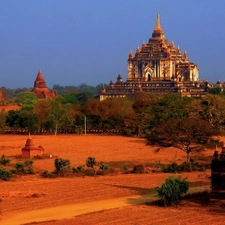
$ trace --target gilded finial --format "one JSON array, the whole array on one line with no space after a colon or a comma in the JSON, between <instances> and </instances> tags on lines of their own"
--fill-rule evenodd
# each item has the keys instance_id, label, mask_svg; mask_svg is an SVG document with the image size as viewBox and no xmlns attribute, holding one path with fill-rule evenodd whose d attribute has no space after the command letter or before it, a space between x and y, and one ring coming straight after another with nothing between
<instances>
[{"instance_id":1,"label":"gilded finial","mask_svg":"<svg viewBox=\"0 0 225 225\"><path fill-rule=\"evenodd\" d=\"M175 45L173 40L171 44L173 49L174 47L175 49Z\"/></svg>"},{"instance_id":2,"label":"gilded finial","mask_svg":"<svg viewBox=\"0 0 225 225\"><path fill-rule=\"evenodd\" d=\"M160 15L158 13L157 18L156 26L155 30L161 30L160 19Z\"/></svg>"},{"instance_id":3,"label":"gilded finial","mask_svg":"<svg viewBox=\"0 0 225 225\"><path fill-rule=\"evenodd\" d=\"M186 50L184 52L184 58L187 62L188 59L188 56Z\"/></svg>"}]
</instances>

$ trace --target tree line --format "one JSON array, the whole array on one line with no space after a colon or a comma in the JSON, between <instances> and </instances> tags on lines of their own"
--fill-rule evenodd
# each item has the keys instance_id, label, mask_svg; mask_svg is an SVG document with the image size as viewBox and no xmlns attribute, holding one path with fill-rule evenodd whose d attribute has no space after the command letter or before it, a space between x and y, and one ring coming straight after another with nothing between
<instances>
[{"instance_id":1,"label":"tree line","mask_svg":"<svg viewBox=\"0 0 225 225\"><path fill-rule=\"evenodd\" d=\"M5 111L3 108L0 113L0 131L11 130L9 131L25 130L31 132L53 131L56 135L58 131L78 133L83 133L84 129L84 117L86 117L87 125L87 129L98 129L103 131L109 129L122 130L125 134L130 135L130 131L138 136L147 138L149 144L159 144L163 146L175 146L186 152L188 158L191 151L199 149L202 144L206 144L212 135L224 134L225 122L225 100L224 95L217 95L209 94L202 98L181 97L180 95L174 94L165 95L161 96L157 95L149 95L142 92L138 92L127 98L112 98L102 101L93 97L90 93L72 93L63 94L58 97L51 100L47 99L37 99L34 93L29 91L19 92L19 94L13 98L13 102L21 106L20 109Z\"/></svg>"}]
</instances>

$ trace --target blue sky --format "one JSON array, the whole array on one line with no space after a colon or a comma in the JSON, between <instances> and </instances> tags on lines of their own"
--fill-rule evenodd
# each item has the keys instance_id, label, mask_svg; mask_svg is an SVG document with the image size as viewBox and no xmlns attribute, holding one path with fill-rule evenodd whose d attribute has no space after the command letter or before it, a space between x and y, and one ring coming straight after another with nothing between
<instances>
[{"instance_id":1,"label":"blue sky","mask_svg":"<svg viewBox=\"0 0 225 225\"><path fill-rule=\"evenodd\" d=\"M0 73L0 85L10 88L23 87L32 87L37 74L38 68L42 70L47 86L51 88L54 84L67 85L77 85L84 83L91 85L102 83L109 83L111 78L115 82L119 71L125 81L127 77L127 62L129 51L135 52L136 47L141 45L143 41L148 42L155 27L157 13L161 15L161 25L169 42L174 41L175 46L179 45L182 52L187 51L190 61L198 64L201 80L208 78L210 82L215 83L219 77L223 82L225 75L225 1L220 0L102 0L0 0Z\"/></svg>"}]
</instances>

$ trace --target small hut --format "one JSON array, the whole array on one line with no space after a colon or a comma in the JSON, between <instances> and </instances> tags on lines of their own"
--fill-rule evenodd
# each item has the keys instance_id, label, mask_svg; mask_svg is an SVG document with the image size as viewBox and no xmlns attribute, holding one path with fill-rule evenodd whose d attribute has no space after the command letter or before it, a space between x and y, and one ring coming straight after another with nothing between
<instances>
[{"instance_id":1,"label":"small hut","mask_svg":"<svg viewBox=\"0 0 225 225\"><path fill-rule=\"evenodd\" d=\"M44 154L44 148L41 146L35 147L32 139L30 135L29 133L29 135L24 148L22 148L22 158L32 158L36 156L43 156Z\"/></svg>"}]
</instances>

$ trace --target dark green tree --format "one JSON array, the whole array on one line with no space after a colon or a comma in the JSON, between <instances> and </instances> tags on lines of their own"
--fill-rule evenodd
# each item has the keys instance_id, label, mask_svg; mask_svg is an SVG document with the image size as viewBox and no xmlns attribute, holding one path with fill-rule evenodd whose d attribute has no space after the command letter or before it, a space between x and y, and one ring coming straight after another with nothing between
<instances>
[{"instance_id":1,"label":"dark green tree","mask_svg":"<svg viewBox=\"0 0 225 225\"><path fill-rule=\"evenodd\" d=\"M61 173L62 174L70 168L70 160L60 158L56 158L54 162L55 167L56 171L57 174Z\"/></svg>"},{"instance_id":2,"label":"dark green tree","mask_svg":"<svg viewBox=\"0 0 225 225\"><path fill-rule=\"evenodd\" d=\"M176 178L172 176L171 176L166 179L166 180L162 185L161 187L156 187L155 189L157 193L157 197L160 199L160 203L164 206L170 206L178 202L178 200L180 200L184 194L186 194L190 186L190 183L185 180L187 179L181 179L180 177Z\"/></svg>"},{"instance_id":3,"label":"dark green tree","mask_svg":"<svg viewBox=\"0 0 225 225\"><path fill-rule=\"evenodd\" d=\"M94 157L88 157L86 161L86 166L89 167L93 168L94 166L95 164L96 166L96 161Z\"/></svg>"}]
</instances>

